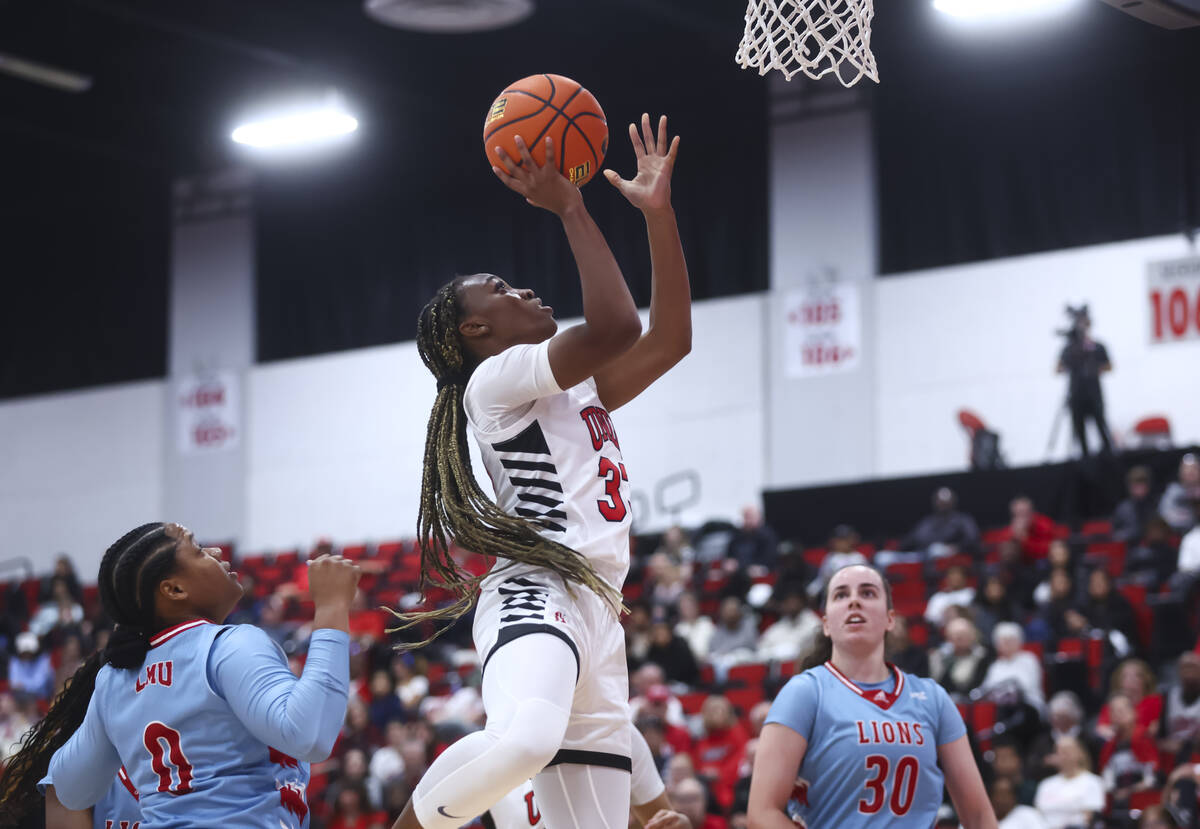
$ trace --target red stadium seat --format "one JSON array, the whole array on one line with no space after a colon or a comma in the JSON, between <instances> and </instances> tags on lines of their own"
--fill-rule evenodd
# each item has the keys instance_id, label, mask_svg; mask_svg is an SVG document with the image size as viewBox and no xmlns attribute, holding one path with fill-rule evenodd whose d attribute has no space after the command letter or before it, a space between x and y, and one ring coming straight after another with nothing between
<instances>
[{"instance_id":1,"label":"red stadium seat","mask_svg":"<svg viewBox=\"0 0 1200 829\"><path fill-rule=\"evenodd\" d=\"M702 691L686 693L679 696L680 703L684 713L688 715L698 714L709 694Z\"/></svg>"},{"instance_id":2,"label":"red stadium seat","mask_svg":"<svg viewBox=\"0 0 1200 829\"><path fill-rule=\"evenodd\" d=\"M915 581L922 581L924 578L924 567L923 563L917 562L896 562L888 565L885 569L885 573L889 580L893 582L900 581L910 582Z\"/></svg>"},{"instance_id":3,"label":"red stadium seat","mask_svg":"<svg viewBox=\"0 0 1200 829\"><path fill-rule=\"evenodd\" d=\"M1169 448L1171 444L1171 429L1169 421L1165 416L1159 415L1144 417L1135 424L1133 431L1137 438L1138 446L1156 446L1160 448Z\"/></svg>"},{"instance_id":4,"label":"red stadium seat","mask_svg":"<svg viewBox=\"0 0 1200 829\"><path fill-rule=\"evenodd\" d=\"M747 663L731 667L728 673L728 680L732 683L737 683L747 687L754 686L761 688L767 676L768 670L768 665L764 663Z\"/></svg>"},{"instance_id":5,"label":"red stadium seat","mask_svg":"<svg viewBox=\"0 0 1200 829\"><path fill-rule=\"evenodd\" d=\"M408 544L402 541L393 541L379 544L376 549L376 553L377 557L391 561L398 561L404 552Z\"/></svg>"},{"instance_id":6,"label":"red stadium seat","mask_svg":"<svg viewBox=\"0 0 1200 829\"><path fill-rule=\"evenodd\" d=\"M1111 521L1106 519L1099 519L1085 522L1080 529L1080 535L1087 537L1106 538L1111 537L1113 530L1113 525Z\"/></svg>"},{"instance_id":7,"label":"red stadium seat","mask_svg":"<svg viewBox=\"0 0 1200 829\"><path fill-rule=\"evenodd\" d=\"M1151 608L1147 606L1146 601L1147 590L1146 586L1138 584L1126 584L1118 588L1121 594L1129 601L1134 614L1139 638L1143 647L1150 647L1153 638L1154 616Z\"/></svg>"},{"instance_id":8,"label":"red stadium seat","mask_svg":"<svg viewBox=\"0 0 1200 829\"><path fill-rule=\"evenodd\" d=\"M803 558L806 564L814 569L819 568L827 554L826 548L810 548L803 551Z\"/></svg>"},{"instance_id":9,"label":"red stadium seat","mask_svg":"<svg viewBox=\"0 0 1200 829\"><path fill-rule=\"evenodd\" d=\"M368 551L368 545L364 544L358 544L343 547L341 553L344 557L352 560L357 561L365 557Z\"/></svg>"},{"instance_id":10,"label":"red stadium seat","mask_svg":"<svg viewBox=\"0 0 1200 829\"><path fill-rule=\"evenodd\" d=\"M722 694L744 715L748 714L753 707L766 698L762 684L749 687L728 689Z\"/></svg>"}]
</instances>

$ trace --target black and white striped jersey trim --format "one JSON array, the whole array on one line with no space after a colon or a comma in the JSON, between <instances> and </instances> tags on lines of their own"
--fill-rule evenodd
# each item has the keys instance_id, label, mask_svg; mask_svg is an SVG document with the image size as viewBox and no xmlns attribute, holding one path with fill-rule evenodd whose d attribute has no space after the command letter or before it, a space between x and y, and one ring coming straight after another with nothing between
<instances>
[{"instance_id":1,"label":"black and white striped jersey trim","mask_svg":"<svg viewBox=\"0 0 1200 829\"><path fill-rule=\"evenodd\" d=\"M545 612L547 592L546 586L522 577L516 576L504 580L497 589L502 598L500 623L504 624L519 621L542 620Z\"/></svg>"},{"instance_id":2,"label":"black and white striped jersey trim","mask_svg":"<svg viewBox=\"0 0 1200 829\"><path fill-rule=\"evenodd\" d=\"M567 532L562 522L568 517L563 510L562 487L540 424L536 420L514 438L491 445L507 475L521 505L514 509L518 515L531 519L544 528L556 532Z\"/></svg>"}]
</instances>

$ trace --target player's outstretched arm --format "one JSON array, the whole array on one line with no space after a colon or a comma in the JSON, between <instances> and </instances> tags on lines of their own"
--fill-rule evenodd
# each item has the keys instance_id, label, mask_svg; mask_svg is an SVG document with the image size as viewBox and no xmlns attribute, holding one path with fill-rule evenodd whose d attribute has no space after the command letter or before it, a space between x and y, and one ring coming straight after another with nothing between
<instances>
[{"instance_id":1,"label":"player's outstretched arm","mask_svg":"<svg viewBox=\"0 0 1200 829\"><path fill-rule=\"evenodd\" d=\"M92 809L74 810L68 809L59 800L53 785L47 785L44 792L45 800L45 824L48 829L92 829Z\"/></svg>"},{"instance_id":2,"label":"player's outstretched arm","mask_svg":"<svg viewBox=\"0 0 1200 829\"><path fill-rule=\"evenodd\" d=\"M607 366L595 376L599 396L607 409L615 410L637 396L690 352L692 338L690 285L686 262L671 201L671 179L680 141L678 135L668 143L667 117L660 117L656 133L652 128L649 114L642 114L640 133L636 125L630 123L629 130L638 165L637 173L632 180L623 180L614 170L605 170L604 175L632 204L643 212L647 227L652 267L652 290L648 329L618 363Z\"/></svg>"},{"instance_id":3,"label":"player's outstretched arm","mask_svg":"<svg viewBox=\"0 0 1200 829\"><path fill-rule=\"evenodd\" d=\"M782 723L768 723L763 727L755 757L752 775L747 816L749 829L795 829L795 825L786 813L786 806L795 786L797 775L807 749L807 739Z\"/></svg>"},{"instance_id":4,"label":"player's outstretched arm","mask_svg":"<svg viewBox=\"0 0 1200 829\"><path fill-rule=\"evenodd\" d=\"M548 354L551 369L559 388L567 389L597 374L600 369L625 354L641 334L641 324L636 307L619 267L603 235L586 209L578 188L557 171L553 141L546 138L546 163L539 167L518 135L515 139L520 158L515 162L497 146L503 166L492 169L505 185L524 196L530 204L549 210L560 218L580 274L584 322L558 333L550 342Z\"/></svg>"},{"instance_id":5,"label":"player's outstretched arm","mask_svg":"<svg viewBox=\"0 0 1200 829\"><path fill-rule=\"evenodd\" d=\"M963 829L996 829L998 824L966 735L949 743L938 747L939 764L944 771L946 785Z\"/></svg>"},{"instance_id":6,"label":"player's outstretched arm","mask_svg":"<svg viewBox=\"0 0 1200 829\"><path fill-rule=\"evenodd\" d=\"M55 787L57 800L68 810L84 810L94 805L104 796L121 766L119 754L109 739L100 718L97 698L93 696L82 724L53 755L50 761L48 773Z\"/></svg>"}]
</instances>

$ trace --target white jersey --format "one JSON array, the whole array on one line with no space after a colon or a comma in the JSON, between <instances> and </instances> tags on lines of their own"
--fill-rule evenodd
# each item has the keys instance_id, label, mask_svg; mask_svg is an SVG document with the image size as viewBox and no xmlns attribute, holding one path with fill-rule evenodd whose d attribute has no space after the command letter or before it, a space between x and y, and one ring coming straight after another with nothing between
<instances>
[{"instance_id":1,"label":"white jersey","mask_svg":"<svg viewBox=\"0 0 1200 829\"><path fill-rule=\"evenodd\" d=\"M464 393L464 409L501 510L534 521L543 536L572 548L589 559L600 576L620 590L629 569L629 535L632 521L628 475L612 420L600 401L592 378L567 390L560 389L551 371L548 355L549 341L534 345L520 344L483 361L474 371ZM503 570L506 578L535 568L516 564Z\"/></svg>"}]
</instances>

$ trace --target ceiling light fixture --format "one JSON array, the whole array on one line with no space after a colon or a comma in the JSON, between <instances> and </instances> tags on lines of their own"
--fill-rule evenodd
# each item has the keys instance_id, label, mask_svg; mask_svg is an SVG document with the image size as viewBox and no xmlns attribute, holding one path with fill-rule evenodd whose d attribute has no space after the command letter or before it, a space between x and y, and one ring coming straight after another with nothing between
<instances>
[{"instance_id":1,"label":"ceiling light fixture","mask_svg":"<svg viewBox=\"0 0 1200 829\"><path fill-rule=\"evenodd\" d=\"M296 109L255 119L237 127L231 134L232 140L237 143L258 148L271 148L294 147L328 142L349 135L357 130L359 121L339 104L326 103L310 109Z\"/></svg>"}]
</instances>

